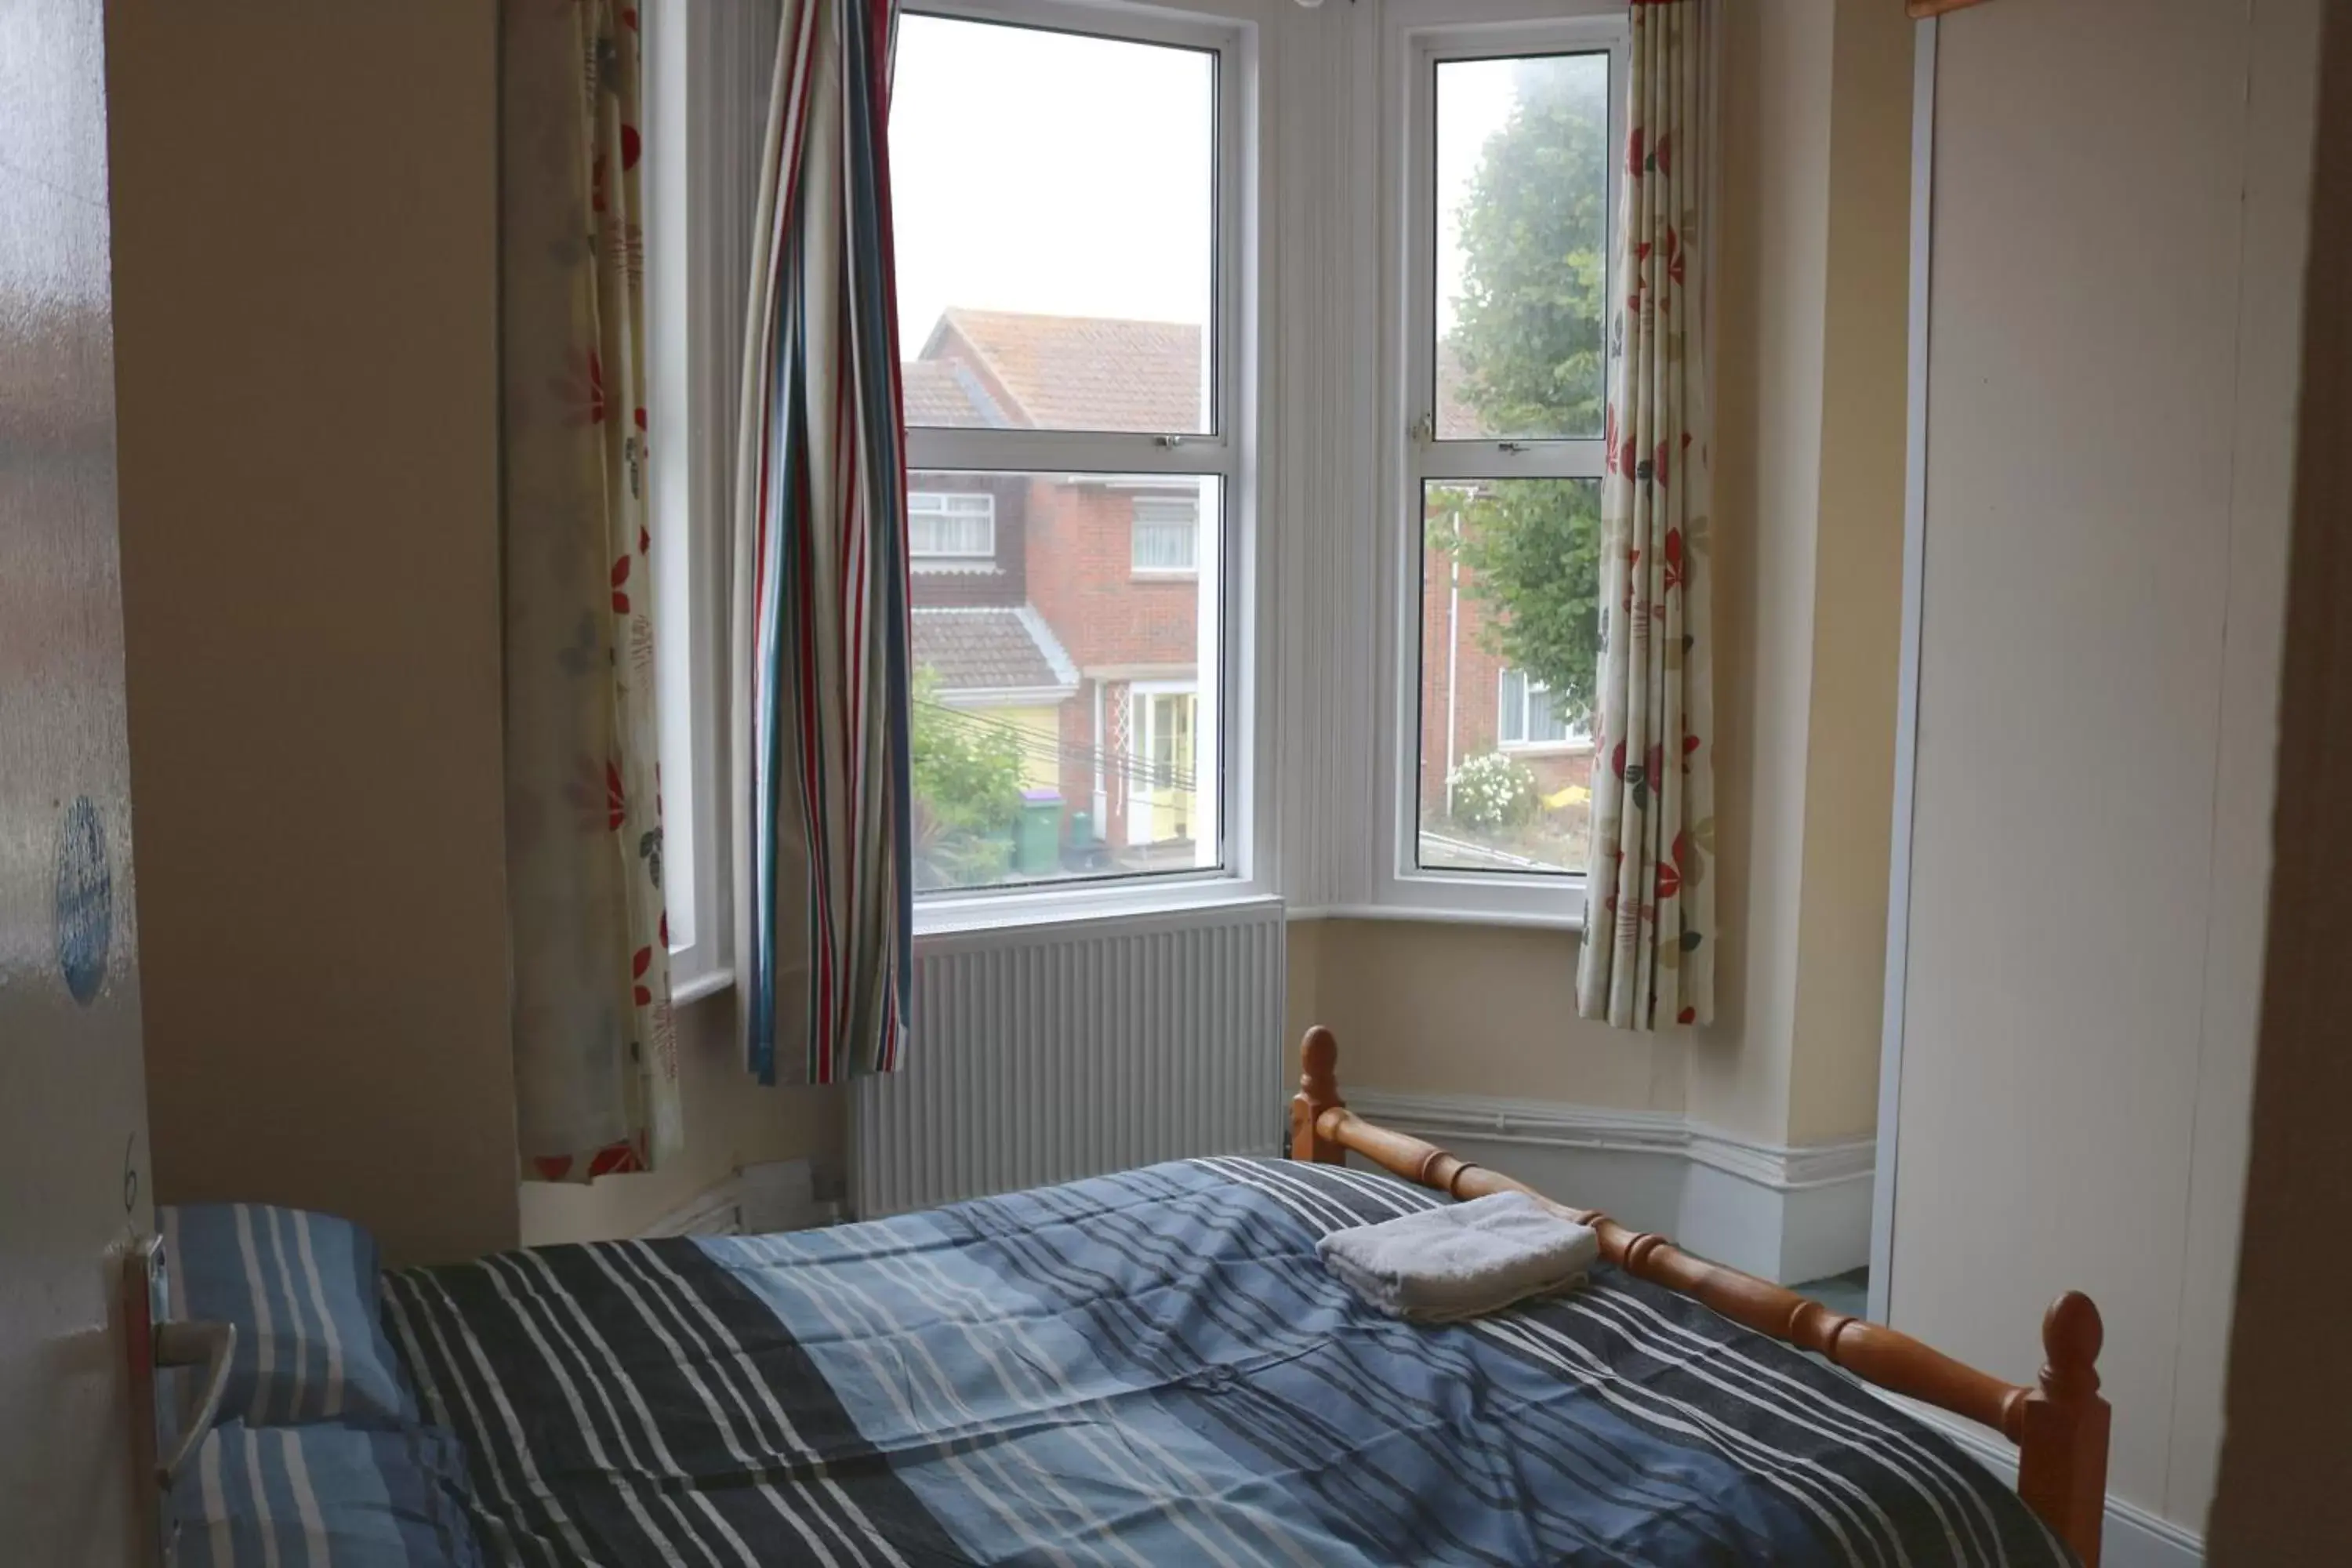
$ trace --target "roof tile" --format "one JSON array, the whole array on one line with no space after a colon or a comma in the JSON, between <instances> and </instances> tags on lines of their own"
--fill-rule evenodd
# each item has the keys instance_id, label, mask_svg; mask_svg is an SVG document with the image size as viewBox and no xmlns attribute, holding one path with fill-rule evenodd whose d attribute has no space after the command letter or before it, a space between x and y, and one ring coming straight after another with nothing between
<instances>
[{"instance_id":1,"label":"roof tile","mask_svg":"<svg viewBox=\"0 0 2352 1568\"><path fill-rule=\"evenodd\" d=\"M1019 313L950 308L932 332L916 366L966 359L1003 387L1012 402L1001 410L987 408L1008 426L1050 429L1189 434L1204 429L1202 333L1196 324ZM984 422L955 417L944 405L935 418L919 413L910 389L908 417L911 425L960 425Z\"/></svg>"},{"instance_id":2,"label":"roof tile","mask_svg":"<svg viewBox=\"0 0 2352 1568\"><path fill-rule=\"evenodd\" d=\"M967 366L950 360L920 360L905 363L901 368L901 383L907 420L909 425L940 427L1000 427L1009 423Z\"/></svg>"},{"instance_id":3,"label":"roof tile","mask_svg":"<svg viewBox=\"0 0 2352 1568\"><path fill-rule=\"evenodd\" d=\"M1019 607L917 607L910 616L913 663L918 669L929 668L939 676L942 694L987 690L1061 689L1075 685L1066 655L1040 639L1052 637L1036 616Z\"/></svg>"}]
</instances>

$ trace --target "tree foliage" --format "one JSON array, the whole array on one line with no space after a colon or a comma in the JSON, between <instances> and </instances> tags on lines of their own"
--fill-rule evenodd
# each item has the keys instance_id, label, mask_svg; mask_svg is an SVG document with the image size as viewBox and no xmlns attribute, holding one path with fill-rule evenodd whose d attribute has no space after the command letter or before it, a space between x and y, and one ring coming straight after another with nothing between
<instances>
[{"instance_id":1,"label":"tree foliage","mask_svg":"<svg viewBox=\"0 0 2352 1568\"><path fill-rule=\"evenodd\" d=\"M1555 58L1520 61L1515 75L1516 106L1486 143L1461 210L1465 265L1447 349L1460 370L1460 394L1488 435L1498 437L1600 437L1604 399L1609 162L1606 91L1598 76ZM1598 483L1590 480L1522 479L1432 488L1428 509L1432 544L1456 551L1473 575L1473 590L1496 614L1488 622L1492 650L1551 689L1562 715L1577 719L1591 710L1599 649L1598 598L1601 544Z\"/></svg>"},{"instance_id":2,"label":"tree foliage","mask_svg":"<svg viewBox=\"0 0 2352 1568\"><path fill-rule=\"evenodd\" d=\"M1598 595L1601 533L1597 483L1580 479L1516 479L1431 487L1428 501L1431 540L1440 549L1456 551L1468 569L1468 587L1493 613L1481 630L1491 651L1550 689L1556 711L1570 723L1583 719L1592 703L1599 651Z\"/></svg>"},{"instance_id":3,"label":"tree foliage","mask_svg":"<svg viewBox=\"0 0 2352 1568\"><path fill-rule=\"evenodd\" d=\"M963 834L995 834L1011 828L1022 804L1022 761L1017 735L1009 729L948 708L937 699L938 678L934 670L919 669L914 679L910 740L911 787L917 805L933 828Z\"/></svg>"}]
</instances>

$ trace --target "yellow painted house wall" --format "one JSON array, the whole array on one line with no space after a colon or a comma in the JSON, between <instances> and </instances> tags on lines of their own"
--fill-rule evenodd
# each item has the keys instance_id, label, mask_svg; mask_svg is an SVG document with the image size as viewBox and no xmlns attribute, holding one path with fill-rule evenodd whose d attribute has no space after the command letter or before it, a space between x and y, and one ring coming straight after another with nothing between
<instances>
[{"instance_id":1,"label":"yellow painted house wall","mask_svg":"<svg viewBox=\"0 0 2352 1568\"><path fill-rule=\"evenodd\" d=\"M1060 742L1059 711L1055 708L1030 708L973 710L992 723L1018 729L1024 741L1022 780L1024 789L1058 788L1060 784L1058 752Z\"/></svg>"}]
</instances>

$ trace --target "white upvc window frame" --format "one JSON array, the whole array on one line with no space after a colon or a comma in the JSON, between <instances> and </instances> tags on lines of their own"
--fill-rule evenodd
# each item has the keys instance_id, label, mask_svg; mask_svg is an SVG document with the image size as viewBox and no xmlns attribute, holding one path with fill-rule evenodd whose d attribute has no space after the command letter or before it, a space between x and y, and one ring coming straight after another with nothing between
<instances>
[{"instance_id":1,"label":"white upvc window frame","mask_svg":"<svg viewBox=\"0 0 2352 1568\"><path fill-rule=\"evenodd\" d=\"M731 984L735 913L729 808L727 595L745 275L772 65L773 28L755 6L644 0L646 54L649 460L673 1000L682 1006ZM944 0L918 8L934 14L1213 49L1219 60L1216 431L1162 447L1153 437L1012 431L1015 445L958 443L955 431L924 430L908 445L909 469L1220 477L1222 529L1202 530L1202 554L1220 566L1209 620L1223 641L1222 680L1202 692L1202 724L1223 713L1222 869L920 901L918 936L1209 908L1274 893L1272 751L1255 731L1274 689L1263 582L1271 545L1260 524L1261 458L1271 420L1260 393L1259 309L1274 268L1257 243L1261 170L1259 8L1250 0L1198 0L1181 12L1108 0Z\"/></svg>"},{"instance_id":2,"label":"white upvc window frame","mask_svg":"<svg viewBox=\"0 0 2352 1568\"><path fill-rule=\"evenodd\" d=\"M725 989L732 982L733 890L724 780L728 602L724 594L731 496L731 394L742 348L734 326L742 305L716 230L730 200L725 175L746 160L715 155L731 140L726 118L732 100L705 79L727 53L741 16L687 0L650 0L645 10L646 148L647 458L667 911L673 1004L681 1005Z\"/></svg>"},{"instance_id":3,"label":"white upvc window frame","mask_svg":"<svg viewBox=\"0 0 2352 1568\"><path fill-rule=\"evenodd\" d=\"M1375 910L1437 918L1580 928L1585 885L1582 876L1424 869L1418 863L1423 481L1601 477L1606 448L1601 439L1433 439L1436 257L1434 71L1439 61L1568 53L1606 53L1611 60L1608 209L1615 222L1622 180L1623 101L1631 27L1622 0L1391 0L1381 39L1381 606L1375 628L1381 681L1375 756L1375 822L1381 833L1370 886Z\"/></svg>"},{"instance_id":4,"label":"white upvc window frame","mask_svg":"<svg viewBox=\"0 0 2352 1568\"><path fill-rule=\"evenodd\" d=\"M908 472L1053 474L1087 482L1160 477L1216 479L1217 517L1200 519L1193 572L1142 574L1153 577L1194 577L1217 588L1199 603L1201 670L1196 723L1217 766L1200 768L1199 809L1214 831L1202 839L1211 864L1193 870L992 889L943 889L917 898L917 937L1221 904L1272 893L1269 752L1255 731L1272 674L1258 656L1266 640L1258 586L1265 547L1260 521L1261 374L1257 324L1267 265L1257 243L1260 164L1258 9L1247 0L1207 0L1183 12L1111 0L917 0L908 12L1199 49L1215 56L1217 89L1213 327L1208 384L1211 432L1121 433L909 426L906 455Z\"/></svg>"},{"instance_id":5,"label":"white upvc window frame","mask_svg":"<svg viewBox=\"0 0 2352 1568\"><path fill-rule=\"evenodd\" d=\"M908 559L912 570L969 568L976 563L992 563L996 555L995 496L992 491L923 490L908 494ZM982 544L976 550L924 550L915 542L919 520L928 513L945 519L969 521L976 517L982 525ZM934 508L920 504L928 502L946 503ZM980 502L976 508L956 502Z\"/></svg>"}]
</instances>

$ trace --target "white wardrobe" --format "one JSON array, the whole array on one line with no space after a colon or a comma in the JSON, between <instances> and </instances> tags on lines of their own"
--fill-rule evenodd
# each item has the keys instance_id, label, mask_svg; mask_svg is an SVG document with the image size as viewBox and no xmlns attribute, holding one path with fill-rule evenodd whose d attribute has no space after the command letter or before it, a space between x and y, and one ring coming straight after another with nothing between
<instances>
[{"instance_id":1,"label":"white wardrobe","mask_svg":"<svg viewBox=\"0 0 2352 1568\"><path fill-rule=\"evenodd\" d=\"M1921 26L1916 160L1909 573L1874 1314L2004 1376L2026 1378L2040 1360L2032 1325L2060 1289L2086 1289L2105 1311L2105 1387L2114 1405L2109 1562L2193 1562L2214 1479L2244 1164L2262 952L2319 0L1995 0Z\"/></svg>"}]
</instances>

